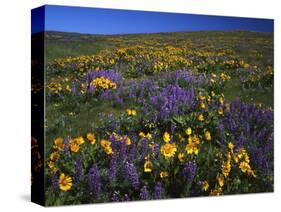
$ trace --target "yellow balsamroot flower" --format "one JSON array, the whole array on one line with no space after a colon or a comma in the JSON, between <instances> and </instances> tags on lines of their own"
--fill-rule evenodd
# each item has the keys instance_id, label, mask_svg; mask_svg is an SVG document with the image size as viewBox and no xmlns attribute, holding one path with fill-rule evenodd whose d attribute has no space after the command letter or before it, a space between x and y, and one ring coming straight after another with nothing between
<instances>
[{"instance_id":1,"label":"yellow balsamroot flower","mask_svg":"<svg viewBox=\"0 0 281 212\"><path fill-rule=\"evenodd\" d=\"M63 138L59 137L60 138L56 138L54 141L54 149L63 150L64 146L64 143Z\"/></svg>"},{"instance_id":2,"label":"yellow balsamroot flower","mask_svg":"<svg viewBox=\"0 0 281 212\"><path fill-rule=\"evenodd\" d=\"M249 164L250 163L248 163L244 161L242 162L241 162L239 166L240 170L244 173L248 173L246 174L251 175L254 177L256 177L255 173L254 172L251 168Z\"/></svg>"},{"instance_id":3,"label":"yellow balsamroot flower","mask_svg":"<svg viewBox=\"0 0 281 212\"><path fill-rule=\"evenodd\" d=\"M165 132L163 136L164 143L165 142L167 143L170 142L171 138L170 140L170 134L167 132Z\"/></svg>"},{"instance_id":4,"label":"yellow balsamroot flower","mask_svg":"<svg viewBox=\"0 0 281 212\"><path fill-rule=\"evenodd\" d=\"M201 184L201 186L202 190L207 191L209 188L209 183L207 181L203 181Z\"/></svg>"},{"instance_id":5,"label":"yellow balsamroot flower","mask_svg":"<svg viewBox=\"0 0 281 212\"><path fill-rule=\"evenodd\" d=\"M213 91L211 91L211 96L214 97L215 96L215 92Z\"/></svg>"},{"instance_id":6,"label":"yellow balsamroot flower","mask_svg":"<svg viewBox=\"0 0 281 212\"><path fill-rule=\"evenodd\" d=\"M250 167L248 163L246 162L241 162L239 166L239 167L244 174Z\"/></svg>"},{"instance_id":7,"label":"yellow balsamroot flower","mask_svg":"<svg viewBox=\"0 0 281 212\"><path fill-rule=\"evenodd\" d=\"M224 161L221 166L221 170L223 175L225 176L223 177L227 177L229 174L231 170L231 165L230 160L226 160L228 161Z\"/></svg>"},{"instance_id":8,"label":"yellow balsamroot flower","mask_svg":"<svg viewBox=\"0 0 281 212\"><path fill-rule=\"evenodd\" d=\"M238 152L237 156L238 158L238 159L242 160L242 158L245 162L250 163L250 159L248 155L248 154L244 148L241 148Z\"/></svg>"},{"instance_id":9,"label":"yellow balsamroot flower","mask_svg":"<svg viewBox=\"0 0 281 212\"><path fill-rule=\"evenodd\" d=\"M164 155L165 158L168 159L169 159L169 158L174 156L177 150L176 144L172 143L174 144L167 143L161 147L161 154Z\"/></svg>"},{"instance_id":10,"label":"yellow balsamroot flower","mask_svg":"<svg viewBox=\"0 0 281 212\"><path fill-rule=\"evenodd\" d=\"M251 66L249 64L245 63L243 66L244 69L247 69Z\"/></svg>"},{"instance_id":11,"label":"yellow balsamroot flower","mask_svg":"<svg viewBox=\"0 0 281 212\"><path fill-rule=\"evenodd\" d=\"M152 138L152 134L151 133L147 133L146 138L147 136L148 140L151 140Z\"/></svg>"},{"instance_id":12,"label":"yellow balsamroot flower","mask_svg":"<svg viewBox=\"0 0 281 212\"><path fill-rule=\"evenodd\" d=\"M66 91L71 92L71 90L70 85L66 85Z\"/></svg>"},{"instance_id":13,"label":"yellow balsamroot flower","mask_svg":"<svg viewBox=\"0 0 281 212\"><path fill-rule=\"evenodd\" d=\"M141 132L140 131L139 135L142 139L143 138L146 136L145 133Z\"/></svg>"},{"instance_id":14,"label":"yellow balsamroot flower","mask_svg":"<svg viewBox=\"0 0 281 212\"><path fill-rule=\"evenodd\" d=\"M113 153L113 151L111 147L112 146L104 148L105 153L108 155L114 154Z\"/></svg>"},{"instance_id":15,"label":"yellow balsamroot flower","mask_svg":"<svg viewBox=\"0 0 281 212\"><path fill-rule=\"evenodd\" d=\"M72 178L68 176L63 173L62 173L59 178L59 188L63 191L67 191L71 189L72 185Z\"/></svg>"},{"instance_id":16,"label":"yellow balsamroot flower","mask_svg":"<svg viewBox=\"0 0 281 212\"><path fill-rule=\"evenodd\" d=\"M106 153L106 154L110 155L113 154L113 151L111 146L111 142L108 140L102 139L100 142L100 143L102 147Z\"/></svg>"},{"instance_id":17,"label":"yellow balsamroot flower","mask_svg":"<svg viewBox=\"0 0 281 212\"><path fill-rule=\"evenodd\" d=\"M203 111L206 107L206 106L203 102L200 104L200 107Z\"/></svg>"},{"instance_id":18,"label":"yellow balsamroot flower","mask_svg":"<svg viewBox=\"0 0 281 212\"><path fill-rule=\"evenodd\" d=\"M200 144L200 140L198 136L196 135L192 135L194 136L189 136L188 138L188 142L191 143L193 143L197 145Z\"/></svg>"},{"instance_id":19,"label":"yellow balsamroot flower","mask_svg":"<svg viewBox=\"0 0 281 212\"><path fill-rule=\"evenodd\" d=\"M75 140L71 140L69 144L69 147L71 151L77 153L80 149L80 145L77 139L73 139Z\"/></svg>"},{"instance_id":20,"label":"yellow balsamroot flower","mask_svg":"<svg viewBox=\"0 0 281 212\"><path fill-rule=\"evenodd\" d=\"M254 177L255 179L256 177L256 175L252 169L251 169L247 171L248 175L250 175Z\"/></svg>"},{"instance_id":21,"label":"yellow balsamroot flower","mask_svg":"<svg viewBox=\"0 0 281 212\"><path fill-rule=\"evenodd\" d=\"M85 142L82 136L79 137L71 140L70 139L69 147L71 151L77 153L80 149L80 145L84 143Z\"/></svg>"},{"instance_id":22,"label":"yellow balsamroot flower","mask_svg":"<svg viewBox=\"0 0 281 212\"><path fill-rule=\"evenodd\" d=\"M152 134L151 133L147 133L145 136L145 133L141 132L140 131L139 136L142 138L147 138L149 140L153 139L152 138Z\"/></svg>"},{"instance_id":23,"label":"yellow balsamroot flower","mask_svg":"<svg viewBox=\"0 0 281 212\"><path fill-rule=\"evenodd\" d=\"M127 146L128 144L128 146L131 145L131 143L132 143L130 138L128 137L127 136L125 141Z\"/></svg>"},{"instance_id":24,"label":"yellow balsamroot flower","mask_svg":"<svg viewBox=\"0 0 281 212\"><path fill-rule=\"evenodd\" d=\"M50 160L55 162L56 161L58 160L59 156L59 152L57 151L55 151L51 153L49 157Z\"/></svg>"},{"instance_id":25,"label":"yellow balsamroot flower","mask_svg":"<svg viewBox=\"0 0 281 212\"><path fill-rule=\"evenodd\" d=\"M217 187L219 188L212 189L210 193L211 196L218 196L223 194L222 189L221 187Z\"/></svg>"},{"instance_id":26,"label":"yellow balsamroot flower","mask_svg":"<svg viewBox=\"0 0 281 212\"><path fill-rule=\"evenodd\" d=\"M199 97L200 100L202 101L206 99L206 97L200 94Z\"/></svg>"},{"instance_id":27,"label":"yellow balsamroot flower","mask_svg":"<svg viewBox=\"0 0 281 212\"><path fill-rule=\"evenodd\" d=\"M200 140L198 136L196 135L192 135L194 136L189 136L188 139L188 144L187 144L185 149L188 155L189 154L193 154L197 155L199 153L199 149L198 149L197 145L200 144Z\"/></svg>"},{"instance_id":28,"label":"yellow balsamroot flower","mask_svg":"<svg viewBox=\"0 0 281 212\"><path fill-rule=\"evenodd\" d=\"M221 175L219 175L217 179L218 185L221 187L225 186L224 185L224 177Z\"/></svg>"},{"instance_id":29,"label":"yellow balsamroot flower","mask_svg":"<svg viewBox=\"0 0 281 212\"><path fill-rule=\"evenodd\" d=\"M210 105L211 102L211 96L208 96L207 100Z\"/></svg>"},{"instance_id":30,"label":"yellow balsamroot flower","mask_svg":"<svg viewBox=\"0 0 281 212\"><path fill-rule=\"evenodd\" d=\"M53 173L55 173L59 170L55 167L55 163L53 161L49 161L47 164L50 169Z\"/></svg>"},{"instance_id":31,"label":"yellow balsamroot flower","mask_svg":"<svg viewBox=\"0 0 281 212\"><path fill-rule=\"evenodd\" d=\"M223 115L223 111L224 112L222 107L219 107L218 109L218 113L221 115Z\"/></svg>"},{"instance_id":32,"label":"yellow balsamroot flower","mask_svg":"<svg viewBox=\"0 0 281 212\"><path fill-rule=\"evenodd\" d=\"M193 154L197 155L199 152L199 150L196 144L194 143L188 143L186 146L185 151L186 149L187 154Z\"/></svg>"},{"instance_id":33,"label":"yellow balsamroot flower","mask_svg":"<svg viewBox=\"0 0 281 212\"><path fill-rule=\"evenodd\" d=\"M110 59L109 63L112 64L114 64L115 60L114 62L114 59Z\"/></svg>"},{"instance_id":34,"label":"yellow balsamroot flower","mask_svg":"<svg viewBox=\"0 0 281 212\"><path fill-rule=\"evenodd\" d=\"M197 118L198 121L204 121L204 117L201 113Z\"/></svg>"},{"instance_id":35,"label":"yellow balsamroot flower","mask_svg":"<svg viewBox=\"0 0 281 212\"><path fill-rule=\"evenodd\" d=\"M219 103L222 105L224 102L224 98L223 97L219 97Z\"/></svg>"},{"instance_id":36,"label":"yellow balsamroot flower","mask_svg":"<svg viewBox=\"0 0 281 212\"><path fill-rule=\"evenodd\" d=\"M228 144L228 148L229 148L232 153L234 148L234 147L233 143L229 142Z\"/></svg>"},{"instance_id":37,"label":"yellow balsamroot flower","mask_svg":"<svg viewBox=\"0 0 281 212\"><path fill-rule=\"evenodd\" d=\"M168 172L166 171L161 171L160 174L160 178L164 178L169 176Z\"/></svg>"},{"instance_id":38,"label":"yellow balsamroot flower","mask_svg":"<svg viewBox=\"0 0 281 212\"><path fill-rule=\"evenodd\" d=\"M126 112L128 116L131 116L132 114L132 110L130 109L126 109Z\"/></svg>"},{"instance_id":39,"label":"yellow balsamroot flower","mask_svg":"<svg viewBox=\"0 0 281 212\"><path fill-rule=\"evenodd\" d=\"M137 114L136 110L131 110L131 114L132 116L136 116Z\"/></svg>"},{"instance_id":40,"label":"yellow balsamroot flower","mask_svg":"<svg viewBox=\"0 0 281 212\"><path fill-rule=\"evenodd\" d=\"M205 131L204 136L207 141L211 141L211 133L209 131Z\"/></svg>"},{"instance_id":41,"label":"yellow balsamroot flower","mask_svg":"<svg viewBox=\"0 0 281 212\"><path fill-rule=\"evenodd\" d=\"M216 78L216 74L212 73L211 76L214 78Z\"/></svg>"},{"instance_id":42,"label":"yellow balsamroot flower","mask_svg":"<svg viewBox=\"0 0 281 212\"><path fill-rule=\"evenodd\" d=\"M179 153L178 156L178 158L180 162L184 162L185 157L184 153Z\"/></svg>"},{"instance_id":43,"label":"yellow balsamroot flower","mask_svg":"<svg viewBox=\"0 0 281 212\"><path fill-rule=\"evenodd\" d=\"M151 161L147 160L144 164L144 172L152 172L152 170L153 166Z\"/></svg>"},{"instance_id":44,"label":"yellow balsamroot flower","mask_svg":"<svg viewBox=\"0 0 281 212\"><path fill-rule=\"evenodd\" d=\"M81 136L75 139L76 141L77 139L77 143L80 145L84 143L85 141L83 137Z\"/></svg>"},{"instance_id":45,"label":"yellow balsamroot flower","mask_svg":"<svg viewBox=\"0 0 281 212\"><path fill-rule=\"evenodd\" d=\"M230 111L230 104L228 103L225 104L225 109L226 111Z\"/></svg>"},{"instance_id":46,"label":"yellow balsamroot flower","mask_svg":"<svg viewBox=\"0 0 281 212\"><path fill-rule=\"evenodd\" d=\"M87 138L90 142L91 144L95 144L96 142L96 141L95 137L93 133L87 133Z\"/></svg>"},{"instance_id":47,"label":"yellow balsamroot flower","mask_svg":"<svg viewBox=\"0 0 281 212\"><path fill-rule=\"evenodd\" d=\"M185 131L185 132L187 135L191 135L192 134L192 130L189 126Z\"/></svg>"},{"instance_id":48,"label":"yellow balsamroot flower","mask_svg":"<svg viewBox=\"0 0 281 212\"><path fill-rule=\"evenodd\" d=\"M111 145L111 142L108 140L102 139L100 142L101 146L104 148L105 148Z\"/></svg>"}]
</instances>

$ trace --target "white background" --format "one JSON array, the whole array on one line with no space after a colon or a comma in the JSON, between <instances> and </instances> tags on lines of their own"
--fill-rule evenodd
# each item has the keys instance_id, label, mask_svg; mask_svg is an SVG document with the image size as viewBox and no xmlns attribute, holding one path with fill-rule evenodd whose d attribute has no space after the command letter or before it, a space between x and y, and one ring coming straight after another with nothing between
<instances>
[{"instance_id":1,"label":"white background","mask_svg":"<svg viewBox=\"0 0 281 212\"><path fill-rule=\"evenodd\" d=\"M86 6L110 8L190 13L266 18L275 18L275 143L275 192L270 194L243 195L209 198L198 198L175 200L156 201L114 204L103 204L52 208L47 210L58 210L65 209L69 211L79 210L88 211L105 211L110 210L115 212L128 211L190 211L276 211L281 202L280 173L280 160L281 150L279 142L280 134L280 100L279 95L281 83L280 72L280 51L281 28L280 6L278 0L154 0L51 0L47 1L39 0L10 0L1 2L0 11L0 95L0 201L0 211L26 210L31 211L43 210L43 208L30 202L30 95L30 9L45 4L52 4Z\"/></svg>"}]
</instances>

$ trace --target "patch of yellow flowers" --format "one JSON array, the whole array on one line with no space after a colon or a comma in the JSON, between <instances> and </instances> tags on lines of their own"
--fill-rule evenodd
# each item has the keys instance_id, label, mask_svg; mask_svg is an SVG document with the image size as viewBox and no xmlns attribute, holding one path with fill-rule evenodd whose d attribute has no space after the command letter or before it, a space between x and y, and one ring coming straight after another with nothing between
<instances>
[{"instance_id":1,"label":"patch of yellow flowers","mask_svg":"<svg viewBox=\"0 0 281 212\"><path fill-rule=\"evenodd\" d=\"M198 136L196 135L189 135L187 140L188 142L188 143L185 148L185 149L188 155L189 154L193 154L197 155L199 152L199 150L198 145L200 144L200 140Z\"/></svg>"},{"instance_id":2,"label":"patch of yellow flowers","mask_svg":"<svg viewBox=\"0 0 281 212\"><path fill-rule=\"evenodd\" d=\"M95 88L100 88L105 90L110 89L116 89L117 87L116 83L115 82L111 82L108 78L102 76L102 77L95 78L90 84L90 86L93 86Z\"/></svg>"},{"instance_id":3,"label":"patch of yellow flowers","mask_svg":"<svg viewBox=\"0 0 281 212\"><path fill-rule=\"evenodd\" d=\"M237 153L234 152L234 146L231 142L227 145L229 150L227 153L226 160L222 162L221 168L221 172L217 177L217 183L215 187L215 188L210 191L210 195L219 195L223 194L223 188L225 180L229 175L231 171L232 163L233 160L234 164L239 164L239 169L240 169L242 173L246 173L250 176L256 178L256 176L250 165L250 160L248 154L244 148L239 149ZM205 190L202 186L202 189L206 191L207 189Z\"/></svg>"},{"instance_id":4,"label":"patch of yellow flowers","mask_svg":"<svg viewBox=\"0 0 281 212\"><path fill-rule=\"evenodd\" d=\"M160 150L162 155L167 159L168 159L174 156L177 150L177 147L175 143L169 143L171 139L169 133L167 132L165 132L163 136L163 139L165 143L166 144L162 145Z\"/></svg>"},{"instance_id":5,"label":"patch of yellow flowers","mask_svg":"<svg viewBox=\"0 0 281 212\"><path fill-rule=\"evenodd\" d=\"M128 116L136 116L137 114L136 110L132 109L126 109L126 112Z\"/></svg>"}]
</instances>

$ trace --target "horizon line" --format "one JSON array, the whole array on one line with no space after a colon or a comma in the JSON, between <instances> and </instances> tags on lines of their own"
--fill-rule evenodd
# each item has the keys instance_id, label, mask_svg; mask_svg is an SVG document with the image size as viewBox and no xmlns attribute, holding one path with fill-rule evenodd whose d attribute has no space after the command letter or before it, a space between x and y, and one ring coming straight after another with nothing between
<instances>
[{"instance_id":1,"label":"horizon line","mask_svg":"<svg viewBox=\"0 0 281 212\"><path fill-rule=\"evenodd\" d=\"M39 32L35 32L31 33L32 35L35 34L52 32L57 33L64 33L79 34L83 35L102 36L115 36L134 35L144 35L155 34L174 33L184 33L203 32L248 32L266 34L274 34L274 31L268 32L264 31L246 30L236 29L214 30L207 30L201 29L203 30L180 31L168 31L150 32L145 32L127 33L119 33L107 34L95 33L97 34L85 32L71 31L67 31L49 30L44 30Z\"/></svg>"}]
</instances>

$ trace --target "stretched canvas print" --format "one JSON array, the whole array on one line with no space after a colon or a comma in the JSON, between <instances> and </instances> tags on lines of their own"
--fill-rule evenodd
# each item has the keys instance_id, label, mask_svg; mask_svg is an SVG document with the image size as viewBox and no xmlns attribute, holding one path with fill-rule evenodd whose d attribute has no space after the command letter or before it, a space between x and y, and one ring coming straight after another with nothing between
<instances>
[{"instance_id":1,"label":"stretched canvas print","mask_svg":"<svg viewBox=\"0 0 281 212\"><path fill-rule=\"evenodd\" d=\"M274 184L273 135L274 128L273 89L274 69L273 62L273 20L171 13L92 8L57 6L46 5L32 10L32 201L46 206L162 199L273 192Z\"/></svg>"}]
</instances>

